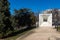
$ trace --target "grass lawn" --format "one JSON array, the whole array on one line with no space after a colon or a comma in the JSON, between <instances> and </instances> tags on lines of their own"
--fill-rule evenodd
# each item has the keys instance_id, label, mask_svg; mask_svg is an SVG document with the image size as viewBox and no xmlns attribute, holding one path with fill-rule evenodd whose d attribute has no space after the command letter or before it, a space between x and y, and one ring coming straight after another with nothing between
<instances>
[{"instance_id":1,"label":"grass lawn","mask_svg":"<svg viewBox=\"0 0 60 40\"><path fill-rule=\"evenodd\" d=\"M30 29L30 30L25 31L21 33L14 36L5 38L4 40L15 40L19 37L23 35L32 30L34 29Z\"/></svg>"},{"instance_id":2,"label":"grass lawn","mask_svg":"<svg viewBox=\"0 0 60 40\"><path fill-rule=\"evenodd\" d=\"M16 40L17 38L21 36L27 32L29 31L26 31L22 33L12 37L7 38L4 40Z\"/></svg>"},{"instance_id":3,"label":"grass lawn","mask_svg":"<svg viewBox=\"0 0 60 40\"><path fill-rule=\"evenodd\" d=\"M60 27L58 27L58 31L60 31Z\"/></svg>"}]
</instances>

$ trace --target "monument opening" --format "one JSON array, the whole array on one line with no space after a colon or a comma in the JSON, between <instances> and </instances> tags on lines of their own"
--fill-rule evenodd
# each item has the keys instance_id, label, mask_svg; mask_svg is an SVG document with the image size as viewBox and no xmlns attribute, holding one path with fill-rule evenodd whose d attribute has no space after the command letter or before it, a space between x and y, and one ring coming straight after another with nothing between
<instances>
[{"instance_id":1,"label":"monument opening","mask_svg":"<svg viewBox=\"0 0 60 40\"><path fill-rule=\"evenodd\" d=\"M44 18L43 21L46 22L47 22L47 19Z\"/></svg>"},{"instance_id":2,"label":"monument opening","mask_svg":"<svg viewBox=\"0 0 60 40\"><path fill-rule=\"evenodd\" d=\"M42 15L43 17L43 22L47 22L48 18L48 16L46 15Z\"/></svg>"}]
</instances>

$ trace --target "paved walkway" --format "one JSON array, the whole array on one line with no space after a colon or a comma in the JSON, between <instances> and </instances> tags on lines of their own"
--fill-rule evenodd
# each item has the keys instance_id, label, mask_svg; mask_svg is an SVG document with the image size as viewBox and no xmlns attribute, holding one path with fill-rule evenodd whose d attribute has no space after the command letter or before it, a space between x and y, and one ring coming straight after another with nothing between
<instances>
[{"instance_id":1,"label":"paved walkway","mask_svg":"<svg viewBox=\"0 0 60 40\"><path fill-rule=\"evenodd\" d=\"M51 23L47 22L43 22L43 24L42 22L40 26L43 27L41 26L47 27L45 26L50 27L53 25Z\"/></svg>"},{"instance_id":2,"label":"paved walkway","mask_svg":"<svg viewBox=\"0 0 60 40\"><path fill-rule=\"evenodd\" d=\"M51 27L43 27L39 28L41 27L34 29L27 33L21 37L17 38L17 40L57 40L55 39L60 40L60 33L56 31L57 30Z\"/></svg>"}]
</instances>

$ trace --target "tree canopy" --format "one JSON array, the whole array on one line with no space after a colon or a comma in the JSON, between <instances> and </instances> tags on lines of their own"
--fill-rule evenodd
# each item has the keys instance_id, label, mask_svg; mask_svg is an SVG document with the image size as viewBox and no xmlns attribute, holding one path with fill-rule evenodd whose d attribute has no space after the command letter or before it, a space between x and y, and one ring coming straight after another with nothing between
<instances>
[{"instance_id":1,"label":"tree canopy","mask_svg":"<svg viewBox=\"0 0 60 40\"><path fill-rule=\"evenodd\" d=\"M35 24L35 20L36 22L35 18L34 11L33 13L30 9L26 8L22 8L24 9L16 10L15 11L15 17L17 21L18 19L18 24L21 26L25 26L31 24L29 25Z\"/></svg>"}]
</instances>

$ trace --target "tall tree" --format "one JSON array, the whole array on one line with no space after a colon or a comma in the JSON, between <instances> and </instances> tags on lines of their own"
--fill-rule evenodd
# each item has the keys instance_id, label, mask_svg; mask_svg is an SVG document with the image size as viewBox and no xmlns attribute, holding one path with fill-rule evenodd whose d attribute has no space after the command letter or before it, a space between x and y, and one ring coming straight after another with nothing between
<instances>
[{"instance_id":1,"label":"tall tree","mask_svg":"<svg viewBox=\"0 0 60 40\"><path fill-rule=\"evenodd\" d=\"M2 32L5 33L6 33L9 28L11 29L9 30L13 30L13 26L12 28L10 18L11 15L9 10L10 8L9 9L10 2L9 4L8 0L0 0L0 10L1 18L0 16L1 21L0 19L2 25L3 23L4 27L2 28ZM1 27L2 27L2 26L1 25Z\"/></svg>"},{"instance_id":2,"label":"tall tree","mask_svg":"<svg viewBox=\"0 0 60 40\"><path fill-rule=\"evenodd\" d=\"M17 10L15 10L15 17L18 21L19 26L30 26L34 24L35 22L35 18L34 11L33 13L30 9L24 8L23 9Z\"/></svg>"},{"instance_id":3,"label":"tall tree","mask_svg":"<svg viewBox=\"0 0 60 40\"><path fill-rule=\"evenodd\" d=\"M7 17L11 16L10 15L10 10L9 12L10 7L9 9L10 2L9 4L8 0L0 0L0 12L2 13Z\"/></svg>"},{"instance_id":4,"label":"tall tree","mask_svg":"<svg viewBox=\"0 0 60 40\"><path fill-rule=\"evenodd\" d=\"M58 32L58 24L59 18L58 14L59 16L58 9L55 9L51 12L53 12L53 17L54 21L53 19L55 25L55 29L56 27Z\"/></svg>"}]
</instances>

